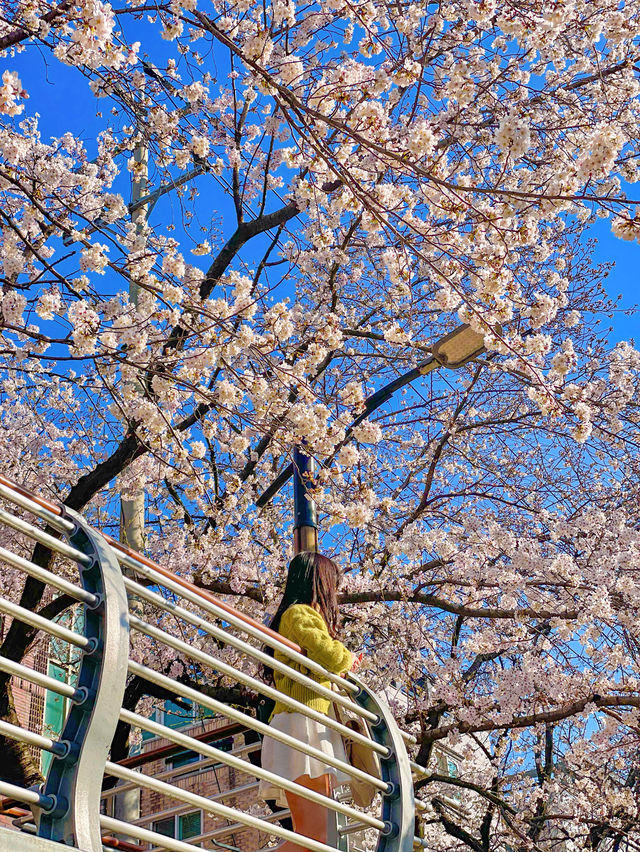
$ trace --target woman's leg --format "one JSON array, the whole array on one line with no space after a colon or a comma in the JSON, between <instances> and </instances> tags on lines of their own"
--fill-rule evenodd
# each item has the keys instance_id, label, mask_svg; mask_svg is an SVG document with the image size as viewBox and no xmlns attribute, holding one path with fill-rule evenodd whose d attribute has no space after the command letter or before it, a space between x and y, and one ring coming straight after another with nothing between
<instances>
[{"instance_id":1,"label":"woman's leg","mask_svg":"<svg viewBox=\"0 0 640 852\"><path fill-rule=\"evenodd\" d=\"M329 811L324 806L317 804L290 792L286 792L287 802L291 811L294 830L298 833L323 843L327 843ZM325 774L315 778L305 775L295 779L297 783L328 797L331 797L332 785L332 775ZM305 848L288 841L279 848L279 852L308 852Z\"/></svg>"}]
</instances>

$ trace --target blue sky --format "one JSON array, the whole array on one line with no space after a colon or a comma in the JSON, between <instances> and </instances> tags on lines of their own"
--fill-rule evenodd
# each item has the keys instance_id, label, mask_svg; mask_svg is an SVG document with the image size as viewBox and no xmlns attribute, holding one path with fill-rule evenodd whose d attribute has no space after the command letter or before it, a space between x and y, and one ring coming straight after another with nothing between
<instances>
[{"instance_id":1,"label":"blue sky","mask_svg":"<svg viewBox=\"0 0 640 852\"><path fill-rule=\"evenodd\" d=\"M598 240L595 257L600 262L613 261L615 266L605 283L608 293L613 296L622 295L621 308L631 308L640 303L640 245L636 242L628 242L612 236L609 220L601 219L592 227L592 236ZM615 315L611 323L614 329L612 337L616 340L635 338L636 346L640 346L640 316L625 316L621 311ZM630 194L631 198L640 195L640 187L637 193Z\"/></svg>"}]
</instances>

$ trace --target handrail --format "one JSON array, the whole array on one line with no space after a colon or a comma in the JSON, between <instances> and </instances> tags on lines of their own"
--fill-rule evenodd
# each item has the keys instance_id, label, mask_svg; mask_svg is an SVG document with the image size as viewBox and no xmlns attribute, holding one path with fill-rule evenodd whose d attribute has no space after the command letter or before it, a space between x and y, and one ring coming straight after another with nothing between
<instances>
[{"instance_id":1,"label":"handrail","mask_svg":"<svg viewBox=\"0 0 640 852\"><path fill-rule=\"evenodd\" d=\"M377 717L368 711L355 705L353 701L339 693L326 688L302 673L258 650L242 640L218 628L172 601L165 599L160 595L142 586L129 578L125 577L124 581L128 591L167 612L180 618L195 627L218 639L223 639L225 643L238 650L251 655L258 662L284 674L314 690L317 694L356 712L371 722L375 722Z\"/></svg>"},{"instance_id":2,"label":"handrail","mask_svg":"<svg viewBox=\"0 0 640 852\"><path fill-rule=\"evenodd\" d=\"M386 748L373 742L367 737L353 731L333 718L327 717L322 713L309 707L298 701L283 694L275 687L266 685L257 679L192 646L188 643L169 634L143 621L135 616L130 616L130 625L131 629L144 634L193 659L223 674L236 679L237 681L253 688L275 701L279 701L293 710L336 730L343 736L350 737L364 745L369 746L375 751L382 755L388 754Z\"/></svg>"},{"instance_id":3,"label":"handrail","mask_svg":"<svg viewBox=\"0 0 640 852\"><path fill-rule=\"evenodd\" d=\"M224 818L234 817L237 821L249 827L264 831L264 820L247 813L243 813L199 795L158 780L152 777L139 774L113 763L107 762L105 771L110 775L125 780L136 781L142 787L167 795ZM335 852L335 848L328 845L279 826L274 825L269 828L270 832L283 839L291 841L315 852ZM130 830L126 823L120 823L119 832Z\"/></svg>"},{"instance_id":4,"label":"handrail","mask_svg":"<svg viewBox=\"0 0 640 852\"><path fill-rule=\"evenodd\" d=\"M386 790L388 786L386 782L373 777L340 759L324 754L321 750L304 744L287 735L275 730L269 726L221 702L173 680L172 679L134 661L129 660L128 667L130 672L165 689L214 711L228 718L244 722L246 726L265 736L275 739L299 751L303 751L326 764L342 771L358 779L371 783L381 791Z\"/></svg>"},{"instance_id":5,"label":"handrail","mask_svg":"<svg viewBox=\"0 0 640 852\"><path fill-rule=\"evenodd\" d=\"M173 581L230 614L243 621L266 636L288 646L297 653L302 653L300 646L264 625L203 589L164 568L146 556L132 549L105 533L101 533L109 545L118 553L130 557L155 571L165 578ZM65 508L61 505L40 497L26 488L17 484L0 473L0 485L15 492L58 518L63 519ZM0 497L2 492L0 488Z\"/></svg>"},{"instance_id":6,"label":"handrail","mask_svg":"<svg viewBox=\"0 0 640 852\"><path fill-rule=\"evenodd\" d=\"M101 852L105 830L176 852L191 852L213 833L206 831L189 842L172 840L141 826L151 821L149 815L125 820L100 814L99 800L118 802L131 791L146 789L229 820L316 852L347 852L349 835L366 827L378 833L378 852L409 852L413 849L415 808L410 763L405 744L415 739L399 729L386 702L353 676L341 677L308 658L297 645L219 598L90 526L80 515L28 491L0 475L0 495L41 519L54 534L0 509L0 521L78 563L80 586L0 547L0 559L60 591L84 608L84 624L81 634L0 598L0 610L82 649L77 686L61 683L16 661L0 658L0 670L71 699L71 707L59 739L6 722L0 723L0 733L54 755L41 793L0 782L0 792L38 810L38 834L90 852ZM129 659L129 628L147 636L153 647L162 647L267 696L372 750L380 759L381 777L377 777L259 720L152 667L152 656L144 663ZM202 770L220 763L328 809L335 823L324 844L277 824L286 811L262 819L221 801L258 788L255 780L206 798L184 787L186 780L197 777L198 767L168 770L152 776L134 770L183 749L202 755ZM380 795L381 814L374 814L290 781L245 759L254 742L228 752L209 744L225 734L247 729L305 754L350 777L369 783ZM128 673L158 686L163 694L176 695L229 720L225 728L187 734L121 707ZM236 662L268 665L359 717L367 732L352 731L344 722L283 694ZM169 745L116 762L106 759L117 721L169 741ZM280 652L277 660L228 629L233 628ZM206 637L232 653L229 659L212 655L201 640ZM101 794L102 773L124 782ZM137 852L140 846L117 839L111 846ZM308 673L291 668L290 661L302 664ZM334 692L323 685L329 679L341 692ZM177 595L178 602L167 601L165 593ZM166 810L170 814L182 811L180 806ZM132 579L139 574L148 585ZM230 825L214 831L228 833ZM180 606L180 598L194 606Z\"/></svg>"},{"instance_id":7,"label":"handrail","mask_svg":"<svg viewBox=\"0 0 640 852\"><path fill-rule=\"evenodd\" d=\"M185 735L153 721L127 711L121 711L121 718L128 721L132 724L136 724L151 732L180 744L185 748L190 748L206 757L213 757L221 762L242 772L263 780L278 782L283 788L313 802L325 804L327 800L320 794L308 788L303 787L295 782L280 778L264 768L249 764L231 753L220 750L213 746L203 743L196 745ZM348 805L335 801L330 801L331 809L348 816L362 816L359 812ZM380 828L384 827L382 822L373 818L369 817L370 825Z\"/></svg>"},{"instance_id":8,"label":"handrail","mask_svg":"<svg viewBox=\"0 0 640 852\"><path fill-rule=\"evenodd\" d=\"M121 572L113 553L100 534L93 530L77 513L67 510L64 517L75 525L68 537L74 547L81 550L87 559L81 570L82 587L96 597L99 606L85 607L84 632L90 643L90 652L82 656L78 673L78 689L84 691L84 700L72 704L60 738L69 745L66 754L52 761L46 780L44 793L54 798L56 805L41 815L39 829L40 836L70 845L75 843L81 850L99 849L101 841L99 818L101 778L95 768L104 766L115 730L126 684L126 664L129 643L127 598Z\"/></svg>"}]
</instances>

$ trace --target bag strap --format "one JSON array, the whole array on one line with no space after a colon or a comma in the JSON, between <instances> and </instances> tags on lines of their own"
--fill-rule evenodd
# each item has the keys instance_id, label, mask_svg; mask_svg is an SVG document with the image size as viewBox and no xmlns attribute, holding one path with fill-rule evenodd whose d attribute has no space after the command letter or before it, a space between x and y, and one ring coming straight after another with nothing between
<instances>
[{"instance_id":1,"label":"bag strap","mask_svg":"<svg viewBox=\"0 0 640 852\"><path fill-rule=\"evenodd\" d=\"M332 707L335 715L336 721L345 726L346 726L346 721L338 702L332 701ZM336 685L332 683L331 685L332 691L337 691Z\"/></svg>"}]
</instances>

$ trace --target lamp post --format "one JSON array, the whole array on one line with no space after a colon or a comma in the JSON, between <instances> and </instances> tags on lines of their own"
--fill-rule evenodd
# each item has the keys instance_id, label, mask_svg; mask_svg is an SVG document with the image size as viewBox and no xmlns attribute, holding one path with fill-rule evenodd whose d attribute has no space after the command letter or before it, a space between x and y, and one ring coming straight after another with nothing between
<instances>
[{"instance_id":1,"label":"lamp post","mask_svg":"<svg viewBox=\"0 0 640 852\"><path fill-rule=\"evenodd\" d=\"M432 355L419 363L413 368L378 390L365 400L363 411L350 425L344 437L325 464L329 465L338 451L351 440L354 429L400 389L417 379L441 367L455 370L472 361L484 351L484 337L467 324L463 324L436 342L431 349ZM315 504L308 494L308 486L313 480L314 463L301 447L295 447L292 462L277 477L256 501L258 507L265 506L290 478L294 476L294 554L304 550L318 551L317 515Z\"/></svg>"},{"instance_id":2,"label":"lamp post","mask_svg":"<svg viewBox=\"0 0 640 852\"><path fill-rule=\"evenodd\" d=\"M307 485L313 480L314 462L312 458L304 453L299 447L294 447L293 460L294 520L294 554L303 551L318 551L317 514L315 503L307 493Z\"/></svg>"}]
</instances>

